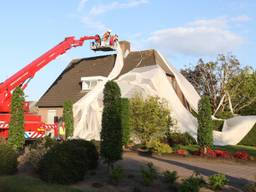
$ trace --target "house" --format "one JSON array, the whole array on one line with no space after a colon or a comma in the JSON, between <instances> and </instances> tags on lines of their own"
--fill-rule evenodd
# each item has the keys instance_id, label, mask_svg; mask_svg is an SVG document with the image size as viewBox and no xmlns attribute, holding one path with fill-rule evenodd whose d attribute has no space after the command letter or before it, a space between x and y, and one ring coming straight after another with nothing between
<instances>
[{"instance_id":1,"label":"house","mask_svg":"<svg viewBox=\"0 0 256 192\"><path fill-rule=\"evenodd\" d=\"M113 68L114 67L116 54L94 57L78 59L73 60L60 75L43 95L39 100L37 104L38 108L38 113L42 116L42 120L46 123L54 123L54 119L56 120L62 116L63 110L63 105L65 101L70 100L75 103L84 96L100 82L102 78L107 77ZM132 70L133 69L152 65L156 65L159 63L163 63L160 58L156 50L130 51L130 43L126 41L121 41L120 44L123 53L127 54L124 60L124 65L121 72L119 76L120 76ZM189 109L189 106L173 75L166 71L166 75L168 79L172 82L174 88L182 103Z\"/></svg>"},{"instance_id":2,"label":"house","mask_svg":"<svg viewBox=\"0 0 256 192\"><path fill-rule=\"evenodd\" d=\"M176 121L176 129L181 132L187 132L196 139L198 123L196 118L192 115L192 111L197 113L197 107L200 97L194 88L179 71L178 71L156 50L130 51L130 42L123 41L118 44L117 54L102 56L78 59L73 60L55 81L40 99L37 104L39 110L39 114L43 117L43 121L47 123L52 123L61 119L63 111L63 105L65 101L70 100L74 103L73 107L74 115L74 137L84 138L89 140L93 139L100 140L101 119L103 108L103 91L105 83L109 80L115 80L118 84L121 90L122 97L131 98L137 91L144 96L150 95L157 96L166 100L171 111L171 115ZM214 140L214 144L219 145L233 145L239 143L247 134L252 128L256 122L256 116L249 116L243 117L239 116L224 121L224 125L222 131L213 131Z\"/></svg>"}]
</instances>

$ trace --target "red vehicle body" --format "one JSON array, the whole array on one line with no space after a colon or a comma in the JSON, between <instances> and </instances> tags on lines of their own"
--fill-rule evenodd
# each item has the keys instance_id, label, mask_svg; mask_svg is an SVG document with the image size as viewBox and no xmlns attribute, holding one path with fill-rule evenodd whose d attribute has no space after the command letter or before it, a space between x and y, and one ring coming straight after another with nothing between
<instances>
[{"instance_id":1,"label":"red vehicle body","mask_svg":"<svg viewBox=\"0 0 256 192\"><path fill-rule=\"evenodd\" d=\"M100 37L99 38L99 34L94 36L84 36L79 39L75 39L75 37L68 37L63 41L39 57L19 71L10 77L0 84L0 137L7 139L8 135L9 124L11 115L10 114L10 110L12 94L13 90L17 87L21 87L24 90L27 86L29 82L34 76L37 72L57 57L63 54L68 50L74 47L82 46L86 40L91 40L98 41ZM58 134L58 128L57 124L49 125L51 124L46 124L41 121L41 116L37 115L39 114L29 112L29 103L25 101L24 106L24 123L25 133L24 137L28 140L36 139L37 138L44 137L46 131L49 130L54 129L54 135L57 136Z\"/></svg>"}]
</instances>

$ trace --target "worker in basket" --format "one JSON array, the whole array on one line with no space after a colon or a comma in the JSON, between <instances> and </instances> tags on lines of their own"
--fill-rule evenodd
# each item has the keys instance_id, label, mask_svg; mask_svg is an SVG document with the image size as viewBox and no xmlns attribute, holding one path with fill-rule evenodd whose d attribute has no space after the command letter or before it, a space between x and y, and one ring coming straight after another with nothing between
<instances>
[{"instance_id":1,"label":"worker in basket","mask_svg":"<svg viewBox=\"0 0 256 192\"><path fill-rule=\"evenodd\" d=\"M108 46L109 45L109 41L111 36L111 30L110 29L106 31L103 35L102 39L101 46Z\"/></svg>"},{"instance_id":2,"label":"worker in basket","mask_svg":"<svg viewBox=\"0 0 256 192\"><path fill-rule=\"evenodd\" d=\"M118 42L118 35L116 34L112 36L111 35L109 44L111 47L115 47L117 42Z\"/></svg>"}]
</instances>

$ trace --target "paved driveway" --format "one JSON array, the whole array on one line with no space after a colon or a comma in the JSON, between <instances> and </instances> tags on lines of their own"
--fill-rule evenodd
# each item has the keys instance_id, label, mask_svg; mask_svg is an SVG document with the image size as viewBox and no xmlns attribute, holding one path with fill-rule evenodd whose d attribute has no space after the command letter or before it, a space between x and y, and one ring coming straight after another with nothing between
<instances>
[{"instance_id":1,"label":"paved driveway","mask_svg":"<svg viewBox=\"0 0 256 192\"><path fill-rule=\"evenodd\" d=\"M217 160L203 158L197 157L190 157L168 156L157 156L149 157L141 156L136 153L126 152L128 153L124 153L123 159L120 163L125 169L138 170L142 165L148 163L146 162L151 162L161 171L169 170L173 170L177 171L179 176L184 177L190 176L195 170L200 173L204 176L208 176L217 173L223 173L228 177L230 181L230 185L237 188L242 188L246 184L250 182L255 181L256 177L256 164L254 161L253 163L244 161L240 161L238 162L234 161L217 159Z\"/></svg>"}]
</instances>

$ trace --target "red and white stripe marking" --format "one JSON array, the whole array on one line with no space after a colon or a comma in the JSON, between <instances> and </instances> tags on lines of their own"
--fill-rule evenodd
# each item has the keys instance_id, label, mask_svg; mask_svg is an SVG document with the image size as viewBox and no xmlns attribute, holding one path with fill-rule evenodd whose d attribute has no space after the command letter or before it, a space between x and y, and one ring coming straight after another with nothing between
<instances>
[{"instance_id":1,"label":"red and white stripe marking","mask_svg":"<svg viewBox=\"0 0 256 192\"><path fill-rule=\"evenodd\" d=\"M27 135L27 139L33 139L40 138L44 137L44 134L34 131L26 131L25 134L26 135L25 138Z\"/></svg>"},{"instance_id":2,"label":"red and white stripe marking","mask_svg":"<svg viewBox=\"0 0 256 192\"><path fill-rule=\"evenodd\" d=\"M44 124L42 127L46 129L46 131L51 131L49 130L56 129L58 126L56 124Z\"/></svg>"},{"instance_id":3,"label":"red and white stripe marking","mask_svg":"<svg viewBox=\"0 0 256 192\"><path fill-rule=\"evenodd\" d=\"M9 128L9 124L7 123L0 123L0 129L5 129Z\"/></svg>"}]
</instances>

